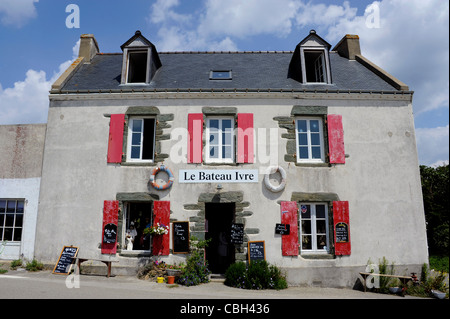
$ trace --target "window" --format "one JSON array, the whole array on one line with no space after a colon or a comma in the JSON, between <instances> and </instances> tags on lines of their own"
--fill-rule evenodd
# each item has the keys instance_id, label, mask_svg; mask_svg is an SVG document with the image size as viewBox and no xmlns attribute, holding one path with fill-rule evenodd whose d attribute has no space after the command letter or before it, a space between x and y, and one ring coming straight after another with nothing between
<instances>
[{"instance_id":1,"label":"window","mask_svg":"<svg viewBox=\"0 0 450 319\"><path fill-rule=\"evenodd\" d=\"M304 53L305 64L305 68L306 82L309 83L327 83L326 70L325 55L325 51L319 51L305 50Z\"/></svg>"},{"instance_id":2,"label":"window","mask_svg":"<svg viewBox=\"0 0 450 319\"><path fill-rule=\"evenodd\" d=\"M150 202L141 203L129 202L124 203L125 210L124 219L125 231L124 242L123 244L124 250L150 250L151 244L151 235L144 233L144 229L152 225L152 203Z\"/></svg>"},{"instance_id":3,"label":"window","mask_svg":"<svg viewBox=\"0 0 450 319\"><path fill-rule=\"evenodd\" d=\"M0 241L7 241L20 242L22 235L23 220L24 214L24 200L2 199L0 201Z\"/></svg>"},{"instance_id":4,"label":"window","mask_svg":"<svg viewBox=\"0 0 450 319\"><path fill-rule=\"evenodd\" d=\"M301 228L300 244L302 252L323 252L327 253L329 248L328 218L328 207L326 203L300 203L300 230Z\"/></svg>"},{"instance_id":5,"label":"window","mask_svg":"<svg viewBox=\"0 0 450 319\"><path fill-rule=\"evenodd\" d=\"M155 129L155 118L131 118L129 122L128 129L127 161L136 162L134 161L151 162L154 160Z\"/></svg>"},{"instance_id":6,"label":"window","mask_svg":"<svg viewBox=\"0 0 450 319\"><path fill-rule=\"evenodd\" d=\"M210 70L210 80L231 80L232 78L232 72L231 70L219 71L212 70L211 72Z\"/></svg>"},{"instance_id":7,"label":"window","mask_svg":"<svg viewBox=\"0 0 450 319\"><path fill-rule=\"evenodd\" d=\"M300 118L296 120L296 130L297 152L297 163L306 162L324 162L324 150L323 129L322 118Z\"/></svg>"},{"instance_id":8,"label":"window","mask_svg":"<svg viewBox=\"0 0 450 319\"><path fill-rule=\"evenodd\" d=\"M147 83L147 64L148 66L147 59L148 55L147 51L132 51L128 53L128 60L127 79L127 83Z\"/></svg>"},{"instance_id":9,"label":"window","mask_svg":"<svg viewBox=\"0 0 450 319\"><path fill-rule=\"evenodd\" d=\"M206 149L206 161L212 163L234 163L234 118L207 118L207 129L206 134L207 138Z\"/></svg>"}]
</instances>

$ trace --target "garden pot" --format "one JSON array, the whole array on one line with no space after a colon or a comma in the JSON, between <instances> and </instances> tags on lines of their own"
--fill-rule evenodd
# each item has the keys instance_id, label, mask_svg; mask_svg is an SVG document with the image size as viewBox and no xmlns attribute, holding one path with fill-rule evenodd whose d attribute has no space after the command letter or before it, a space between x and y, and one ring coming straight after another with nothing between
<instances>
[{"instance_id":1,"label":"garden pot","mask_svg":"<svg viewBox=\"0 0 450 319\"><path fill-rule=\"evenodd\" d=\"M175 276L168 276L167 279L167 284L174 284Z\"/></svg>"},{"instance_id":2,"label":"garden pot","mask_svg":"<svg viewBox=\"0 0 450 319\"><path fill-rule=\"evenodd\" d=\"M444 292L442 292L435 290L431 290L431 291L433 295L434 296L439 299L444 299L446 295Z\"/></svg>"},{"instance_id":3,"label":"garden pot","mask_svg":"<svg viewBox=\"0 0 450 319\"><path fill-rule=\"evenodd\" d=\"M166 269L166 271L169 277L170 276L179 276L181 273L181 271L177 269Z\"/></svg>"},{"instance_id":4,"label":"garden pot","mask_svg":"<svg viewBox=\"0 0 450 319\"><path fill-rule=\"evenodd\" d=\"M164 277L157 277L157 283L163 283L164 281Z\"/></svg>"}]
</instances>

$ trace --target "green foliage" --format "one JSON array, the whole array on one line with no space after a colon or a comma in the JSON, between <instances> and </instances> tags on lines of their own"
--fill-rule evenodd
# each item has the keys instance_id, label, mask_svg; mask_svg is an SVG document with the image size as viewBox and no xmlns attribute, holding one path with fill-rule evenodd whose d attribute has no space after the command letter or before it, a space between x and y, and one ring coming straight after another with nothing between
<instances>
[{"instance_id":1,"label":"green foliage","mask_svg":"<svg viewBox=\"0 0 450 319\"><path fill-rule=\"evenodd\" d=\"M31 262L27 263L25 269L29 271L39 271L44 269L44 265L36 260L34 258Z\"/></svg>"},{"instance_id":2,"label":"green foliage","mask_svg":"<svg viewBox=\"0 0 450 319\"><path fill-rule=\"evenodd\" d=\"M16 259L18 260L13 260L10 265L10 267L12 270L16 270L17 268L22 266L23 263L21 259Z\"/></svg>"},{"instance_id":3,"label":"green foliage","mask_svg":"<svg viewBox=\"0 0 450 319\"><path fill-rule=\"evenodd\" d=\"M207 246L210 240L199 240L192 236L190 245L192 248L190 255L186 261L186 266L183 270L181 275L177 278L176 283L187 286L191 286L209 282L209 276L211 273L208 268L208 264L204 257L204 250Z\"/></svg>"},{"instance_id":4,"label":"green foliage","mask_svg":"<svg viewBox=\"0 0 450 319\"><path fill-rule=\"evenodd\" d=\"M424 166L420 166L420 171L425 214L427 225L427 234L430 253L434 254L449 255L449 196L449 164L435 168Z\"/></svg>"},{"instance_id":5,"label":"green foliage","mask_svg":"<svg viewBox=\"0 0 450 319\"><path fill-rule=\"evenodd\" d=\"M233 287L247 289L283 289L287 288L287 283L285 278L277 267L273 265L269 265L266 261L259 261L255 262L252 262L248 267L242 262L233 263L226 271L225 276L225 284Z\"/></svg>"},{"instance_id":6,"label":"green foliage","mask_svg":"<svg viewBox=\"0 0 450 319\"><path fill-rule=\"evenodd\" d=\"M441 272L436 272L435 274L431 275L429 270L427 264L423 264L422 269L421 276L419 285L414 285L408 288L407 293L410 295L422 297L432 297L432 290L437 290L446 293L448 299L449 287L445 283L445 273Z\"/></svg>"},{"instance_id":7,"label":"green foliage","mask_svg":"<svg viewBox=\"0 0 450 319\"><path fill-rule=\"evenodd\" d=\"M437 271L449 273L449 256L430 256L429 259L430 268L433 269Z\"/></svg>"}]
</instances>

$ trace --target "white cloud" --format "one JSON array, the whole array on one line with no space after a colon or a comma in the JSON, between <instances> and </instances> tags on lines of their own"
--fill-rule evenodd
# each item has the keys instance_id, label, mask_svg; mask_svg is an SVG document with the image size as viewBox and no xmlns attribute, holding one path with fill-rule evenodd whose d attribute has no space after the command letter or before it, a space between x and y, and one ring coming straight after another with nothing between
<instances>
[{"instance_id":1,"label":"white cloud","mask_svg":"<svg viewBox=\"0 0 450 319\"><path fill-rule=\"evenodd\" d=\"M201 18L198 30L201 35L207 36L216 35L221 36L225 35L240 38L262 34L269 34L281 37L287 36L291 31L293 23L292 22L299 5L299 1L289 0L279 0L275 1L271 0L229 0L225 1L221 0L208 0L206 3L205 13Z\"/></svg>"},{"instance_id":2,"label":"white cloud","mask_svg":"<svg viewBox=\"0 0 450 319\"><path fill-rule=\"evenodd\" d=\"M432 166L436 166L449 161L449 125L444 127L428 128L416 128L416 136L417 146L419 150L419 163L423 165Z\"/></svg>"},{"instance_id":3,"label":"white cloud","mask_svg":"<svg viewBox=\"0 0 450 319\"><path fill-rule=\"evenodd\" d=\"M74 60L78 54L78 50L80 41L78 41L72 49L73 53L72 59L61 63L57 70L53 74L50 79L47 79L47 74L43 70L38 71L30 69L26 73L24 81L15 82L12 88L3 89L0 83L0 124L19 124L42 123L46 123L48 110L49 101L48 96L51 86L58 78L70 65Z\"/></svg>"},{"instance_id":4,"label":"white cloud","mask_svg":"<svg viewBox=\"0 0 450 319\"><path fill-rule=\"evenodd\" d=\"M35 1L36 3L40 0L0 0L0 22L4 25L12 25L18 27L22 26L31 19L36 17L37 15L36 9L34 5Z\"/></svg>"}]
</instances>

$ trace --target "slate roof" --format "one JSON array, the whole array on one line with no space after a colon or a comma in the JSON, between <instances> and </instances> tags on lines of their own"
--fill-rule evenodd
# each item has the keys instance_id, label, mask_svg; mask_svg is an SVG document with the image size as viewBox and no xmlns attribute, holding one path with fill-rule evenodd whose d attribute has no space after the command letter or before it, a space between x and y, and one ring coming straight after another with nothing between
<instances>
[{"instance_id":1,"label":"slate roof","mask_svg":"<svg viewBox=\"0 0 450 319\"><path fill-rule=\"evenodd\" d=\"M280 52L183 52L159 53L162 66L155 75L150 84L144 86L120 85L122 65L122 54L97 54L90 64L84 64L67 82L61 89L61 93L74 93L78 91L111 91L135 89L140 90L171 90L175 89L186 90L210 90L231 89L244 90L248 89L275 90L332 90L391 91L397 91L394 87L357 61L352 61L340 56L337 52L330 51L330 61L332 81L332 85L320 84L303 84L289 77L288 73L291 60L294 53L290 51ZM209 80L210 70L232 70L232 80Z\"/></svg>"}]
</instances>

